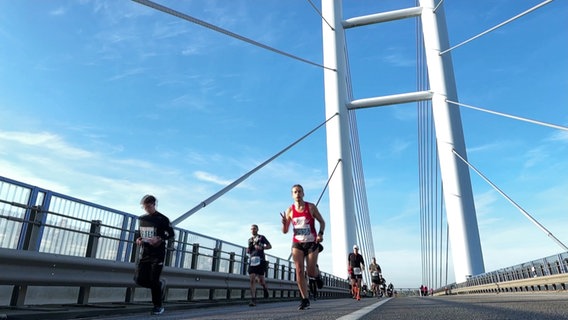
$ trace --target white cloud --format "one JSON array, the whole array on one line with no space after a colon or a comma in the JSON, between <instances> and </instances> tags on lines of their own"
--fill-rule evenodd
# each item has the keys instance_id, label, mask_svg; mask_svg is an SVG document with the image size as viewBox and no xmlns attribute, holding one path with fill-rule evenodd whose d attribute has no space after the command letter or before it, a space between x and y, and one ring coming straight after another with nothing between
<instances>
[{"instance_id":1,"label":"white cloud","mask_svg":"<svg viewBox=\"0 0 568 320\"><path fill-rule=\"evenodd\" d=\"M232 182L232 181L220 178L221 177L216 176L216 175L201 171L196 171L194 174L195 177L201 181L210 182L223 186L226 186Z\"/></svg>"},{"instance_id":2,"label":"white cloud","mask_svg":"<svg viewBox=\"0 0 568 320\"><path fill-rule=\"evenodd\" d=\"M11 132L0 132L0 140L10 143L14 142L20 145L31 146L35 148L44 149L55 153L60 157L72 159L80 159L89 158L94 155L89 151L74 147L70 145L66 142L58 135L46 132L34 133L36 132L17 132L13 131Z\"/></svg>"},{"instance_id":3,"label":"white cloud","mask_svg":"<svg viewBox=\"0 0 568 320\"><path fill-rule=\"evenodd\" d=\"M54 9L49 12L50 15L57 16L65 15L67 11L66 8L61 7L57 7L59 8Z\"/></svg>"},{"instance_id":4,"label":"white cloud","mask_svg":"<svg viewBox=\"0 0 568 320\"><path fill-rule=\"evenodd\" d=\"M416 67L416 59L407 57L402 53L407 50L404 48L391 47L387 49L388 54L383 55L382 58L383 62L399 67Z\"/></svg>"},{"instance_id":5,"label":"white cloud","mask_svg":"<svg viewBox=\"0 0 568 320\"><path fill-rule=\"evenodd\" d=\"M392 153L396 156L403 154L408 148L414 145L414 141L405 140L399 139L394 139L391 143L391 149Z\"/></svg>"},{"instance_id":6,"label":"white cloud","mask_svg":"<svg viewBox=\"0 0 568 320\"><path fill-rule=\"evenodd\" d=\"M568 142L568 131L564 131L560 130L562 131L557 131L552 134L549 138L551 141L560 142Z\"/></svg>"},{"instance_id":7,"label":"white cloud","mask_svg":"<svg viewBox=\"0 0 568 320\"><path fill-rule=\"evenodd\" d=\"M491 142L493 143L489 143L482 145L481 145L474 147L468 147L467 149L467 153L469 154L479 152L485 152L489 151L498 150L502 148L505 143L503 142Z\"/></svg>"}]
</instances>

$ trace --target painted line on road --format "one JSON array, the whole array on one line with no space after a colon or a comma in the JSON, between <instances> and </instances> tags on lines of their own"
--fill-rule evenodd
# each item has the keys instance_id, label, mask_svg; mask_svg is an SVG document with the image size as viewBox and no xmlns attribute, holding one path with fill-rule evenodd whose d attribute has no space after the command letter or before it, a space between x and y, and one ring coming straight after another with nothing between
<instances>
[{"instance_id":1,"label":"painted line on road","mask_svg":"<svg viewBox=\"0 0 568 320\"><path fill-rule=\"evenodd\" d=\"M387 298L385 299L380 301L376 303L366 307L347 315L346 315L336 319L338 320L357 320L369 313L378 307L386 302L392 298Z\"/></svg>"}]
</instances>

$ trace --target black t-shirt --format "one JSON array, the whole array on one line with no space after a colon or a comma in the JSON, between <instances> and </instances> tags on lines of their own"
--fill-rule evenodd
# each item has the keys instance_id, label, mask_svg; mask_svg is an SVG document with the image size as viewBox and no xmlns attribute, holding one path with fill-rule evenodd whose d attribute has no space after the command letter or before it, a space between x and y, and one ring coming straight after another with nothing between
<instances>
[{"instance_id":1,"label":"black t-shirt","mask_svg":"<svg viewBox=\"0 0 568 320\"><path fill-rule=\"evenodd\" d=\"M164 215L157 211L153 214L147 214L143 215L138 218L138 229L135 238L142 237L142 239L158 236L162 238L163 240L159 246L155 247L145 242L142 243L143 251L140 261L148 261L157 259L161 261L165 260L166 244L166 240L174 238L174 231L168 218Z\"/></svg>"},{"instance_id":2,"label":"black t-shirt","mask_svg":"<svg viewBox=\"0 0 568 320\"><path fill-rule=\"evenodd\" d=\"M259 257L263 261L265 260L264 245L270 245L269 241L268 241L264 235L257 234L257 235L250 238L249 237L248 244L248 253L250 254L251 258L254 257ZM262 248L256 249L254 245L258 245Z\"/></svg>"},{"instance_id":3,"label":"black t-shirt","mask_svg":"<svg viewBox=\"0 0 568 320\"><path fill-rule=\"evenodd\" d=\"M362 255L353 253L350 253L348 257L349 263L349 265L353 268L361 268L362 265L364 265L364 260Z\"/></svg>"}]
</instances>

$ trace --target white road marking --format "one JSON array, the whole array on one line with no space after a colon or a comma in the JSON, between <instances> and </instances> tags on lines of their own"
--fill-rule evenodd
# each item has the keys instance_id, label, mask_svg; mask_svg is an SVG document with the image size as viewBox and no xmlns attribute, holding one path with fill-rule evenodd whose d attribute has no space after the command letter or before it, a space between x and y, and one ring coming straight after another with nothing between
<instances>
[{"instance_id":1,"label":"white road marking","mask_svg":"<svg viewBox=\"0 0 568 320\"><path fill-rule=\"evenodd\" d=\"M378 307L386 302L392 298L385 298L387 299L382 299L376 303L369 306L363 308L350 314L349 314L336 319L338 320L357 320L369 313Z\"/></svg>"}]
</instances>

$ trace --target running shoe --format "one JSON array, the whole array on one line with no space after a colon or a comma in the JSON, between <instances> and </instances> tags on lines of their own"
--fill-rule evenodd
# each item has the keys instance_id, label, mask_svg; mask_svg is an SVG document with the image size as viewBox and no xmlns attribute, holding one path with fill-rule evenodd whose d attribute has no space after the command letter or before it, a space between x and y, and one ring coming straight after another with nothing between
<instances>
[{"instance_id":1,"label":"running shoe","mask_svg":"<svg viewBox=\"0 0 568 320\"><path fill-rule=\"evenodd\" d=\"M163 313L164 313L165 309L162 307L154 307L152 310L152 314L155 315L159 315Z\"/></svg>"},{"instance_id":2,"label":"running shoe","mask_svg":"<svg viewBox=\"0 0 568 320\"><path fill-rule=\"evenodd\" d=\"M309 299L302 299L300 304L298 308L298 310L304 310L309 308L310 307L310 303Z\"/></svg>"}]
</instances>

